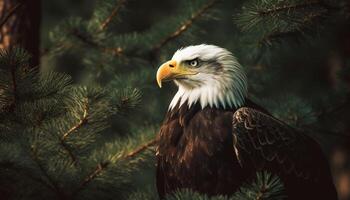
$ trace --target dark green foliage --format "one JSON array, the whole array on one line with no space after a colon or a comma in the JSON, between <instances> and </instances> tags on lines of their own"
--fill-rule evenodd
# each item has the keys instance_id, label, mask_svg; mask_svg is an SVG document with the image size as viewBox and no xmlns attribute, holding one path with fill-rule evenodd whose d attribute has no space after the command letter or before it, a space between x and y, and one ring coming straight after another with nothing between
<instances>
[{"instance_id":1,"label":"dark green foliage","mask_svg":"<svg viewBox=\"0 0 350 200\"><path fill-rule=\"evenodd\" d=\"M141 136L135 135L128 138L116 138L110 142L103 142L108 135L106 131L109 126L110 118L127 112L136 107L140 99L140 94L137 90L109 91L98 88L93 88L73 85L69 76L59 73L49 72L43 73L29 67L27 61L29 56L21 49L2 50L0 58L1 68L1 89L2 93L1 108L1 155L0 165L2 176L1 186L10 199L16 199L22 197L26 199L71 199L121 198L130 186L132 174L136 172L142 162L144 167L147 152L136 156L127 156L129 152L153 136L154 130L149 131L145 130ZM84 194L91 190L96 190L93 194ZM9 182L5 181L4 177L10 178ZM22 185L31 185L22 189Z\"/></svg>"},{"instance_id":2,"label":"dark green foliage","mask_svg":"<svg viewBox=\"0 0 350 200\"><path fill-rule=\"evenodd\" d=\"M115 30L121 12L127 2L123 0L110 0L97 3L90 19L75 17L61 23L50 34L52 43L43 53L48 62L59 60L68 54L76 56L81 60L77 62L85 66L85 77L78 86L67 74L55 72L42 67L42 71L28 64L29 55L21 49L2 50L0 59L1 71L1 122L1 157L0 161L1 177L0 185L6 198L13 199L23 198L28 199L124 199L137 188L138 172L153 168L153 152L147 151L149 141L153 139L156 128L146 123L138 124L131 111L145 108L151 110L158 104L155 100L150 107L145 98L141 106L141 92L151 92L149 84L153 83L154 72L151 67L157 62L159 57L169 44L178 42L180 37L190 39L190 30L196 30L194 22L208 16L208 11L217 1L200 0L189 2L183 0L183 9L179 10L177 17L171 17L154 25L151 29L140 34L135 32L123 33ZM137 150L139 146L147 144L141 152Z\"/></svg>"},{"instance_id":3,"label":"dark green foliage","mask_svg":"<svg viewBox=\"0 0 350 200\"><path fill-rule=\"evenodd\" d=\"M120 12L127 1L123 0L118 1L114 0L111 0L98 3L91 18L87 20L76 18L71 18L55 28L50 34L53 45L48 49L51 56L56 53L63 53L63 50L82 50L89 55L84 58L85 63L93 66L89 68L97 70L101 74L104 68L108 73L115 72L121 68L135 64L130 62L136 62L136 64L150 64L150 58L156 61L154 56L159 52L164 45L168 45L168 41L175 40L183 33L182 39L190 39L187 35L191 33L186 29L193 30L195 25L193 22L199 18L201 19L208 14L207 10L214 5L217 1L198 0L189 2L187 1L180 2L181 9L176 13L177 17L170 17L155 24L148 30L141 34L136 32L124 33L120 33L112 28L108 17L113 17L112 20L116 20L119 13L114 13L115 9ZM184 30L180 30L182 26L186 26ZM103 69L100 68L96 65L102 65ZM111 24L114 26L118 24ZM130 66L138 68L137 66ZM180 31L180 33L175 32Z\"/></svg>"},{"instance_id":4,"label":"dark green foliage","mask_svg":"<svg viewBox=\"0 0 350 200\"><path fill-rule=\"evenodd\" d=\"M219 3L215 0L173 1L164 13L156 15L157 5L147 12L156 18L148 26L140 28L124 28L123 20L129 19L123 15L138 15L132 10L127 10L130 3L146 5L140 1L114 0L101 0L91 5L91 14L79 17L71 17L58 24L49 34L50 41L43 52L41 71L28 65L29 54L20 49L1 50L0 55L0 196L11 199L158 199L154 181L154 163L152 151L144 151L134 156L129 156L135 149L153 139L167 106L172 92L159 91L154 80L157 66L171 57L172 53L181 46L202 43L213 43L231 50L247 70L249 81L249 96L279 118L293 126L306 130L317 136L327 149L335 138L342 140L349 135L340 135L345 128L348 121L334 117L346 102L348 64L334 75L337 84L333 87L326 84L322 72L328 69L330 52L334 52L336 59L343 60L343 54L335 44L334 37L347 25L343 8L344 1L293 0L283 1L274 0L222 1L219 12L212 12ZM259 172L256 180L243 186L231 199L260 199L284 199L282 182L277 177ZM210 198L184 189L173 195L168 199L230 199L222 196ZM52 71L53 66L59 71L69 71L72 77L66 74ZM136 16L141 25L146 16ZM70 58L74 59L72 63L63 63ZM269 188L266 192L262 192L262 186ZM235 17L235 24L231 23L233 13Z\"/></svg>"},{"instance_id":5,"label":"dark green foliage","mask_svg":"<svg viewBox=\"0 0 350 200\"><path fill-rule=\"evenodd\" d=\"M166 200L282 200L287 198L284 193L284 189L283 184L279 178L270 174L267 172L258 172L255 180L251 183L247 183L240 188L232 197L220 196L209 197L205 195L202 195L196 192L193 192L187 189L179 191L174 194L169 196Z\"/></svg>"},{"instance_id":6,"label":"dark green foliage","mask_svg":"<svg viewBox=\"0 0 350 200\"><path fill-rule=\"evenodd\" d=\"M193 43L199 30L196 22L205 19L210 19L213 6L220 1L216 0L207 0L181 1L177 2L178 9L172 9L173 14L163 18L152 24L146 29L142 31L123 31L122 19L129 2L126 0L108 0L106 1L98 1L94 7L90 18L84 19L77 17L71 18L64 21L55 27L50 33L50 44L44 54L50 64L68 55L79 57L75 64L76 65L80 64L84 66L84 70L81 74L81 82L85 83L102 85L103 87L114 88L118 87L129 88L139 88L142 93L146 93L149 95L144 96L141 108L147 113L157 113L164 112L165 108L158 106L160 102L164 102L166 98L151 98L160 94L154 79L156 66L163 61L180 46L187 43ZM154 121L159 121L160 116L155 115L150 118ZM140 115L136 120L143 120L143 118L151 116ZM137 13L130 12L129 14L137 15ZM122 133L126 130L120 130Z\"/></svg>"},{"instance_id":7,"label":"dark green foliage","mask_svg":"<svg viewBox=\"0 0 350 200\"><path fill-rule=\"evenodd\" d=\"M348 92L343 86L347 81L341 76L342 72L334 74L324 71L335 67L329 60L335 60L345 63L344 56L334 40L342 30L338 26L345 26L348 18L345 10L349 7L345 1L309 0L268 1L262 0L254 0L243 3L242 7L234 18L234 22L241 31L236 40L240 40L239 51L241 58L247 67L248 76L250 80L250 94L251 98L265 107L276 116L291 125L314 133L323 132L320 128L313 129L321 126L320 119L325 111L335 109L335 105L342 104ZM337 83L334 87L324 82L326 78ZM349 67L344 66L343 70Z\"/></svg>"},{"instance_id":8,"label":"dark green foliage","mask_svg":"<svg viewBox=\"0 0 350 200\"><path fill-rule=\"evenodd\" d=\"M297 37L306 36L306 34L315 34L315 29L319 29L323 22L327 18L336 11L340 9L340 7L334 5L334 2L323 0L286 0L288 1L273 0L269 1L265 0L254 0L245 3L240 14L236 15L235 21L239 28L245 31L255 32L258 31L259 35L258 44L272 45L274 42L282 40L289 37Z\"/></svg>"},{"instance_id":9,"label":"dark green foliage","mask_svg":"<svg viewBox=\"0 0 350 200\"><path fill-rule=\"evenodd\" d=\"M183 189L183 190L178 191L173 194L168 196L166 199L169 200L229 200L229 198L224 196L219 196L209 197L206 195L202 195L197 192L193 192L193 191L187 189Z\"/></svg>"},{"instance_id":10,"label":"dark green foliage","mask_svg":"<svg viewBox=\"0 0 350 200\"><path fill-rule=\"evenodd\" d=\"M256 179L253 183L249 184L247 184L241 187L238 192L237 192L233 195L232 199L239 200L281 200L286 199L286 195L284 193L284 189L282 181L276 176L272 175L267 172L258 172L257 175Z\"/></svg>"}]
</instances>

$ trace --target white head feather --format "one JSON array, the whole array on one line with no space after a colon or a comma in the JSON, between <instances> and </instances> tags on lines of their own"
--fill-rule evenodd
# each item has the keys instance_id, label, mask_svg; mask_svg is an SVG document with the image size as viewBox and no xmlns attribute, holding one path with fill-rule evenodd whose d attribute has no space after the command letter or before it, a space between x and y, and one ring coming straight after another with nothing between
<instances>
[{"instance_id":1,"label":"white head feather","mask_svg":"<svg viewBox=\"0 0 350 200\"><path fill-rule=\"evenodd\" d=\"M202 45L190 46L177 50L171 59L179 63L189 60L198 59L200 63L197 75L190 75L185 79L173 80L178 86L178 91L173 98L168 109L172 109L179 103L179 107L186 102L189 107L193 105L198 101L203 109L207 106L219 108L221 106L224 108L237 108L243 105L247 92L247 79L244 70L232 54L232 53L225 49L217 46L212 45L200 44Z\"/></svg>"}]
</instances>

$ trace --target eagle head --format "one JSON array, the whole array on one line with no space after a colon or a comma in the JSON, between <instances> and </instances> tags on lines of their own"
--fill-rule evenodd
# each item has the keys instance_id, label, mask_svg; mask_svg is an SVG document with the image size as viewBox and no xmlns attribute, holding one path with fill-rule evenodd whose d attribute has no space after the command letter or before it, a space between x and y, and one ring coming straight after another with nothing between
<instances>
[{"instance_id":1,"label":"eagle head","mask_svg":"<svg viewBox=\"0 0 350 200\"><path fill-rule=\"evenodd\" d=\"M247 92L247 79L244 70L232 53L225 49L214 45L201 44L201 45L190 46L179 49L174 54L171 60L166 62L159 67L156 77L159 87L162 87L162 82L173 80L178 87L178 91L174 97L170 104L169 109L173 109L176 105L180 106L186 102L190 108L195 103L199 102L202 108L207 106L219 108L219 107L228 108L237 108L243 105Z\"/></svg>"}]
</instances>

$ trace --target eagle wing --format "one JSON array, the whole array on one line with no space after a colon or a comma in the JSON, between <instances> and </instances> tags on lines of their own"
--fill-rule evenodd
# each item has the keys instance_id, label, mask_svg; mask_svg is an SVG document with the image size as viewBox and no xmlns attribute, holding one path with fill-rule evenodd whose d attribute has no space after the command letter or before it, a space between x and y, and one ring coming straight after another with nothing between
<instances>
[{"instance_id":1,"label":"eagle wing","mask_svg":"<svg viewBox=\"0 0 350 200\"><path fill-rule=\"evenodd\" d=\"M318 144L312 139L301 133L279 120L267 114L248 107L244 107L237 110L233 116L233 131L234 147L237 158L242 167L252 167L256 170L269 170L273 172L293 175L307 179L317 179L329 175L328 165Z\"/></svg>"}]
</instances>

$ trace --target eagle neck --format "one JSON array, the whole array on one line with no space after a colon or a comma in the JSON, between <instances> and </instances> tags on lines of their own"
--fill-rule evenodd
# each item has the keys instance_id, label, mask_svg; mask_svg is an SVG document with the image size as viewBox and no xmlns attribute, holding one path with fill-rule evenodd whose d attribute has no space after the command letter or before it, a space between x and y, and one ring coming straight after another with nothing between
<instances>
[{"instance_id":1,"label":"eagle neck","mask_svg":"<svg viewBox=\"0 0 350 200\"><path fill-rule=\"evenodd\" d=\"M179 108L186 103L189 109L196 104L199 103L202 109L208 106L211 108L222 108L226 109L229 108L233 108L237 109L243 105L245 100L245 95L243 92L235 90L235 88L231 86L232 87L227 87L207 86L196 88L191 89L185 88L179 85L179 89L173 98L169 106L169 110L171 110L178 106Z\"/></svg>"}]
</instances>

